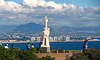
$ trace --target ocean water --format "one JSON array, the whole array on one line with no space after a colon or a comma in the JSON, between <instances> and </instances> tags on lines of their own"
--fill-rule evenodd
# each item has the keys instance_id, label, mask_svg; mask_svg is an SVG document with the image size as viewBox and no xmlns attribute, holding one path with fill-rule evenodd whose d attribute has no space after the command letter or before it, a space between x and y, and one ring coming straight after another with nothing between
<instances>
[{"instance_id":1,"label":"ocean water","mask_svg":"<svg viewBox=\"0 0 100 60\"><path fill-rule=\"evenodd\" d=\"M83 49L83 45L84 41L69 41L67 42L50 42L50 46L52 46L54 50L55 49L59 49L60 48L66 50L82 50ZM2 43L3 48L5 45L6 44L8 44L9 49L10 49L12 44L13 44L15 48L21 48L19 49L23 50L27 49L27 44L29 43ZM100 41L88 41L88 47L90 48L91 47L95 47L100 49ZM30 45L34 44L35 49L36 48L39 48L39 42L31 42Z\"/></svg>"}]
</instances>

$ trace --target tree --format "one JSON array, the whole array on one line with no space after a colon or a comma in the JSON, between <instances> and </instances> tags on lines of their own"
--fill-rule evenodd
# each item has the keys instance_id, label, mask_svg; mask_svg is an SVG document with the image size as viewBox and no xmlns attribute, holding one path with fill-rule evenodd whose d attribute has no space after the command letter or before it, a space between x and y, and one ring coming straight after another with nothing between
<instances>
[{"instance_id":1,"label":"tree","mask_svg":"<svg viewBox=\"0 0 100 60\"><path fill-rule=\"evenodd\" d=\"M0 45L0 60L13 60L12 56L10 54L9 50L4 48Z\"/></svg>"},{"instance_id":2,"label":"tree","mask_svg":"<svg viewBox=\"0 0 100 60\"><path fill-rule=\"evenodd\" d=\"M86 57L88 56L86 56L82 53L78 53L74 54L70 59L73 60L90 60Z\"/></svg>"},{"instance_id":3,"label":"tree","mask_svg":"<svg viewBox=\"0 0 100 60\"><path fill-rule=\"evenodd\" d=\"M85 50L84 53L77 53L73 55L70 59L73 60L100 60L100 49L97 49L93 47L91 47L90 50Z\"/></svg>"}]
</instances>

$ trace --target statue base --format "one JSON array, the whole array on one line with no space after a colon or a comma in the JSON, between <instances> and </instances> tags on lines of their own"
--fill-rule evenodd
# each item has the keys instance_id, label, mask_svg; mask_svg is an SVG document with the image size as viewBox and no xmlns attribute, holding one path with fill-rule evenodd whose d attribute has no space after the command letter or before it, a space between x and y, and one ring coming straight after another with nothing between
<instances>
[{"instance_id":1,"label":"statue base","mask_svg":"<svg viewBox=\"0 0 100 60\"><path fill-rule=\"evenodd\" d=\"M41 47L41 49L42 49L44 53L50 53L50 47Z\"/></svg>"}]
</instances>

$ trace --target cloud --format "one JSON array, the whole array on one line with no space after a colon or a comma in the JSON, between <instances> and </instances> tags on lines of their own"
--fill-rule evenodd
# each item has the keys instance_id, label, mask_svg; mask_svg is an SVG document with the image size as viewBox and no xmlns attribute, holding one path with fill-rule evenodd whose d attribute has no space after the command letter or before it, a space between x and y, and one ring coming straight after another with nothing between
<instances>
[{"instance_id":1,"label":"cloud","mask_svg":"<svg viewBox=\"0 0 100 60\"><path fill-rule=\"evenodd\" d=\"M5 1L4 0L0 0L0 5L4 5L5 3Z\"/></svg>"},{"instance_id":2,"label":"cloud","mask_svg":"<svg viewBox=\"0 0 100 60\"><path fill-rule=\"evenodd\" d=\"M23 24L30 22L41 23L45 22L42 20L44 20L44 16L48 16L49 20L48 24L51 25L66 26L72 26L70 27L79 26L96 26L100 25L99 23L100 21L100 7L78 7L72 4L68 4L64 3L63 4L59 3L56 3L53 1L46 2L45 0L21 0L23 1L22 4L19 4L12 1L8 1L0 0L0 19L1 17L0 21L3 21L1 22L0 23L2 25L6 25L6 23L10 24L11 25L18 24L16 25Z\"/></svg>"},{"instance_id":3,"label":"cloud","mask_svg":"<svg viewBox=\"0 0 100 60\"><path fill-rule=\"evenodd\" d=\"M6 11L10 12L8 11L13 12L11 11L16 12L21 11L19 10L23 7L21 5L16 3L12 1L5 2L4 0L0 0L0 11L3 12L3 11L6 12Z\"/></svg>"},{"instance_id":4,"label":"cloud","mask_svg":"<svg viewBox=\"0 0 100 60\"><path fill-rule=\"evenodd\" d=\"M23 3L21 4L25 5L32 6L36 7L38 3L38 0L23 0Z\"/></svg>"}]
</instances>

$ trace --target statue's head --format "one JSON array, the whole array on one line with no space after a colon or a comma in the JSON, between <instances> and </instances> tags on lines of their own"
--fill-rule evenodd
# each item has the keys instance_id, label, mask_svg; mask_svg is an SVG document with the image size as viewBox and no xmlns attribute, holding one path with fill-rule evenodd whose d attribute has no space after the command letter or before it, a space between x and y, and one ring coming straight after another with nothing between
<instances>
[{"instance_id":1,"label":"statue's head","mask_svg":"<svg viewBox=\"0 0 100 60\"><path fill-rule=\"evenodd\" d=\"M47 16L45 16L45 19L47 19Z\"/></svg>"},{"instance_id":2,"label":"statue's head","mask_svg":"<svg viewBox=\"0 0 100 60\"><path fill-rule=\"evenodd\" d=\"M47 16L45 16L44 22L47 23L48 21Z\"/></svg>"}]
</instances>

